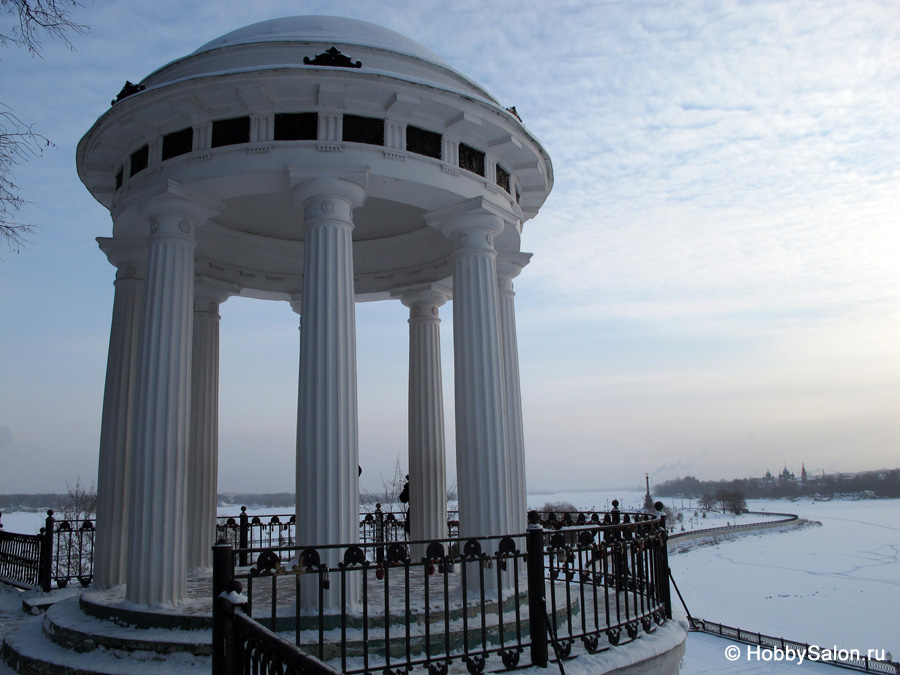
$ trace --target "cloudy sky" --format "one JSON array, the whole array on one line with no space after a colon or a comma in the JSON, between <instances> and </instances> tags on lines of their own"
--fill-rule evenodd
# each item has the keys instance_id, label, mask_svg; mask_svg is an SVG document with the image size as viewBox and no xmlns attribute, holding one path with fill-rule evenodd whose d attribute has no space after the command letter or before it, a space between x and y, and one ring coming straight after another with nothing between
<instances>
[{"instance_id":1,"label":"cloudy sky","mask_svg":"<svg viewBox=\"0 0 900 675\"><path fill-rule=\"evenodd\" d=\"M0 252L0 492L63 491L67 482L95 480L114 273L93 239L111 234L111 218L77 180L75 145L122 87L222 34L257 21L295 14L330 14L371 21L408 35L487 88L506 106L514 106L553 159L556 185L539 215L526 224L522 247L535 257L517 281L517 314L530 489L624 487L690 474L703 478L729 478L780 470L851 471L900 466L900 8L895 0L606 1L463 0L432 2L116 1L87 0L72 16L91 31L70 37L75 50L49 40L40 59L8 46L0 51L0 101L56 145L14 171L29 203L18 216L37 226L26 249ZM297 319L287 304L232 298L221 309L220 491L292 491L298 360ZM397 302L359 304L360 450L363 488L375 492L406 452L407 310ZM447 306L442 327L448 446L452 463L452 327ZM11 17L2 17L0 33L11 30Z\"/></svg>"}]
</instances>

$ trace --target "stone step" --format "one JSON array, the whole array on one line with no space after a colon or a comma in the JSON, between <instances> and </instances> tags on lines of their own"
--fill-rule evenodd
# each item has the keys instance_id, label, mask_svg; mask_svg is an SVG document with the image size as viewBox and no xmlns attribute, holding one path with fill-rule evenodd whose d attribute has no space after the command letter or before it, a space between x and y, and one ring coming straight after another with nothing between
<instances>
[{"instance_id":1,"label":"stone step","mask_svg":"<svg viewBox=\"0 0 900 675\"><path fill-rule=\"evenodd\" d=\"M77 597L58 602L47 610L43 624L44 633L57 645L81 653L91 651L101 647L114 650L141 651L163 654L184 653L208 657L211 653L212 629L185 630L157 628L140 628L94 617L86 614Z\"/></svg>"},{"instance_id":2,"label":"stone step","mask_svg":"<svg viewBox=\"0 0 900 675\"><path fill-rule=\"evenodd\" d=\"M185 652L164 654L147 651L134 651L98 646L90 651L79 653L56 644L43 631L43 617L33 617L22 622L19 627L6 635L0 652L4 661L18 673L26 675L145 675L152 672L166 673L166 675L195 675L211 673L211 659L207 656L199 656Z\"/></svg>"},{"instance_id":3,"label":"stone step","mask_svg":"<svg viewBox=\"0 0 900 675\"><path fill-rule=\"evenodd\" d=\"M27 593L22 602L23 611L32 615L36 615L46 611L51 606L56 603L68 598L80 596L84 589L76 586L77 587L59 588L54 588L50 593L37 592Z\"/></svg>"}]
</instances>

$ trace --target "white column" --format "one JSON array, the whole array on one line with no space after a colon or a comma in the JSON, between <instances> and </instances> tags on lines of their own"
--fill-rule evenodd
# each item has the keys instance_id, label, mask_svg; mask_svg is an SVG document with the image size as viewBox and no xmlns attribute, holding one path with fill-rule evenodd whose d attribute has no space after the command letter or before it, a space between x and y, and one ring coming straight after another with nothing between
<instances>
[{"instance_id":1,"label":"white column","mask_svg":"<svg viewBox=\"0 0 900 675\"><path fill-rule=\"evenodd\" d=\"M359 184L336 178L319 178L301 182L294 190L295 203L304 207L305 247L299 379L296 480L297 538L300 545L320 545L357 542L359 517L357 395L353 254L352 245L352 209L364 201L365 191ZM326 607L335 608L339 601L339 583L336 577L326 593ZM342 551L333 548L322 555L322 562L333 568L341 561ZM304 607L311 607L317 601L308 577L302 589ZM356 604L358 589L349 590L351 604Z\"/></svg>"},{"instance_id":2,"label":"white column","mask_svg":"<svg viewBox=\"0 0 900 675\"><path fill-rule=\"evenodd\" d=\"M439 309L450 297L448 290L433 285L394 290L393 295L410 308L409 331L408 450L410 496L408 513L411 540L443 539L447 537L447 510L446 465L443 408ZM413 552L414 559L424 555L424 547Z\"/></svg>"},{"instance_id":3,"label":"white column","mask_svg":"<svg viewBox=\"0 0 900 675\"><path fill-rule=\"evenodd\" d=\"M461 538L509 533L510 490L509 481L498 291L496 280L496 254L493 243L494 236L502 231L504 223L500 216L481 210L451 216L436 226L459 245L454 257L453 302L457 461L457 485L459 500Z\"/></svg>"},{"instance_id":4,"label":"white column","mask_svg":"<svg viewBox=\"0 0 900 675\"><path fill-rule=\"evenodd\" d=\"M150 221L146 288L139 346L131 475L131 513L129 533L126 600L137 604L159 606L179 604L186 596L186 518L191 388L191 352L192 348L195 232L198 225L206 220L210 211L197 204L166 194L145 204L144 212ZM188 191L168 183L165 189L184 194Z\"/></svg>"},{"instance_id":5,"label":"white column","mask_svg":"<svg viewBox=\"0 0 900 675\"><path fill-rule=\"evenodd\" d=\"M127 555L126 540L129 509L129 493L128 486L131 457L131 434L134 406L134 392L138 350L139 323L142 312L147 249L144 241L123 244L109 239L98 239L101 248L117 268L100 436L97 494L96 546L94 557L93 586L108 587L124 584Z\"/></svg>"},{"instance_id":6,"label":"white column","mask_svg":"<svg viewBox=\"0 0 900 675\"><path fill-rule=\"evenodd\" d=\"M515 309L513 280L530 260L532 254L522 253L505 253L499 255L497 280L499 293L501 331L503 347L503 364L505 388L507 433L509 453L510 507L510 524L513 532L524 532L527 528L527 499L523 426Z\"/></svg>"},{"instance_id":7,"label":"white column","mask_svg":"<svg viewBox=\"0 0 900 675\"><path fill-rule=\"evenodd\" d=\"M191 418L188 469L187 538L187 569L212 569L211 548L216 540L216 528L218 449L219 328L219 305L229 297L229 293L198 278L194 288L192 357L191 362Z\"/></svg>"}]
</instances>

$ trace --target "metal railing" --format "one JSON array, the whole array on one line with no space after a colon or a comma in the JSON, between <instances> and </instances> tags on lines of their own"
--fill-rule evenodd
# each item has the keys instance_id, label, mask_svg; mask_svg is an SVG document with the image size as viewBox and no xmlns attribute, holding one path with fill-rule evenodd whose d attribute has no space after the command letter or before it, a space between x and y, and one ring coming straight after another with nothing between
<instances>
[{"instance_id":1,"label":"metal railing","mask_svg":"<svg viewBox=\"0 0 900 675\"><path fill-rule=\"evenodd\" d=\"M41 586L41 551L46 539L43 534L31 535L8 532L0 530L0 579L13 585L31 588Z\"/></svg>"},{"instance_id":2,"label":"metal railing","mask_svg":"<svg viewBox=\"0 0 900 675\"><path fill-rule=\"evenodd\" d=\"M33 535L7 532L0 527L0 579L8 583L25 588L38 588L48 593L54 584L60 588L66 587L70 581L76 580L84 587L89 586L93 575L94 541L95 529L92 520L55 520L53 510L48 510L45 525L38 534Z\"/></svg>"},{"instance_id":3,"label":"metal railing","mask_svg":"<svg viewBox=\"0 0 900 675\"><path fill-rule=\"evenodd\" d=\"M240 516L218 516L216 521L217 541L224 541L236 548L244 549L253 548L279 548L290 547L295 544L296 521L294 514L256 515L248 515L246 506L242 506ZM376 503L374 511L360 513L359 528L359 542L381 544L381 548L377 549L377 555L383 558L385 545L395 542L406 542L409 538L406 512L398 511L383 511L380 503ZM453 538L458 537L459 520L456 511L448 511L448 537ZM242 559L240 565L247 566L246 559Z\"/></svg>"},{"instance_id":4,"label":"metal railing","mask_svg":"<svg viewBox=\"0 0 900 675\"><path fill-rule=\"evenodd\" d=\"M212 658L212 672L224 675L274 672L301 675L335 675L337 671L302 651L295 645L273 633L249 617L244 611L239 583L229 579L230 566L234 563L230 555L222 556L214 549L213 617L212 643L217 646ZM222 545L230 549L231 545Z\"/></svg>"},{"instance_id":5,"label":"metal railing","mask_svg":"<svg viewBox=\"0 0 900 675\"><path fill-rule=\"evenodd\" d=\"M39 588L47 593L54 587L63 588L75 580L84 587L89 586L93 576L95 533L94 521L90 519L56 520L53 510L48 510L44 526L38 535L6 532L0 522L0 580L25 588ZM295 543L295 519L293 514L249 516L244 506L238 517L217 516L217 540L225 540L237 548L273 548L291 546ZM360 541L382 544L381 556L387 544L408 539L405 513L382 511L378 503L374 511L360 514ZM454 510L448 513L448 530L452 538L458 535L458 521Z\"/></svg>"},{"instance_id":6,"label":"metal railing","mask_svg":"<svg viewBox=\"0 0 900 675\"><path fill-rule=\"evenodd\" d=\"M421 542L359 543L330 546L237 549L225 542L214 547L214 661L224 669L234 651L234 628L226 605L217 599L228 589L234 604L257 625L253 638L256 652L264 653L267 640L283 652L285 639L295 648L346 673L399 673L423 665L431 674L445 673L452 662L464 662L469 673L482 673L486 667L547 666L551 649L558 660L570 657L577 642L590 654L610 649L636 638L641 629L649 633L671 616L664 518L641 514L622 514L616 510L603 516L604 523L543 530L538 513L529 514L530 526L526 533ZM378 547L386 548L379 560Z\"/></svg>"}]
</instances>

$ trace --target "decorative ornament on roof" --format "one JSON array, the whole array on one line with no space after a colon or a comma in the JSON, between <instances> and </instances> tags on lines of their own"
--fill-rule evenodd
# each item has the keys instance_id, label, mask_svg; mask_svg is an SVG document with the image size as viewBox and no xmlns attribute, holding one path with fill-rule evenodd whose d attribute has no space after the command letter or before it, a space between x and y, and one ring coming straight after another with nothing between
<instances>
[{"instance_id":1,"label":"decorative ornament on roof","mask_svg":"<svg viewBox=\"0 0 900 675\"><path fill-rule=\"evenodd\" d=\"M134 84L127 80L124 86L115 99L111 101L111 106L134 94L144 90L145 86L141 84Z\"/></svg>"},{"instance_id":2,"label":"decorative ornament on roof","mask_svg":"<svg viewBox=\"0 0 900 675\"><path fill-rule=\"evenodd\" d=\"M343 54L333 45L331 48L311 59L305 56L302 62L306 65L313 65L333 67L358 68L362 67L361 61L353 62L350 57Z\"/></svg>"},{"instance_id":3,"label":"decorative ornament on roof","mask_svg":"<svg viewBox=\"0 0 900 675\"><path fill-rule=\"evenodd\" d=\"M522 120L517 111L515 106L512 106L508 108L505 109L510 113L520 122L522 122Z\"/></svg>"}]
</instances>

